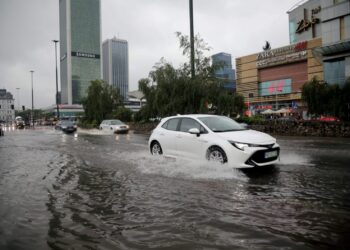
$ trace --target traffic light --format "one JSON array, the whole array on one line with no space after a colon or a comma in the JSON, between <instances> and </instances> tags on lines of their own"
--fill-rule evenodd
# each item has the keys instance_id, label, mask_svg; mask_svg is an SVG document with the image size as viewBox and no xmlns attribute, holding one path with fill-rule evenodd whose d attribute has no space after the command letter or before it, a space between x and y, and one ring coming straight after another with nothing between
<instances>
[{"instance_id":1,"label":"traffic light","mask_svg":"<svg viewBox=\"0 0 350 250\"><path fill-rule=\"evenodd\" d=\"M25 106L23 104L22 106L22 110L24 111L25 110Z\"/></svg>"},{"instance_id":2,"label":"traffic light","mask_svg":"<svg viewBox=\"0 0 350 250\"><path fill-rule=\"evenodd\" d=\"M11 109L13 110L14 109L14 105L11 105Z\"/></svg>"}]
</instances>

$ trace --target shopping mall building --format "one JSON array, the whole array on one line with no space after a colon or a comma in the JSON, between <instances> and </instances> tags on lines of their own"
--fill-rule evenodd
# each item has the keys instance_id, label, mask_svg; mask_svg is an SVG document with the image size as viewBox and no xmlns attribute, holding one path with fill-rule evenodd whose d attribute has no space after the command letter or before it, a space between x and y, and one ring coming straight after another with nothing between
<instances>
[{"instance_id":1,"label":"shopping mall building","mask_svg":"<svg viewBox=\"0 0 350 250\"><path fill-rule=\"evenodd\" d=\"M318 80L333 84L344 84L346 79L350 77L350 0L309 0L302 3L288 11L289 19L289 27L290 45L272 49L266 44L263 51L255 54L236 58L237 86L237 92L243 95L246 103L249 108L249 113L255 114L260 113L268 109L277 110L283 108L298 110L303 110L303 104L301 98L301 88L303 84L315 77Z\"/></svg>"}]
</instances>

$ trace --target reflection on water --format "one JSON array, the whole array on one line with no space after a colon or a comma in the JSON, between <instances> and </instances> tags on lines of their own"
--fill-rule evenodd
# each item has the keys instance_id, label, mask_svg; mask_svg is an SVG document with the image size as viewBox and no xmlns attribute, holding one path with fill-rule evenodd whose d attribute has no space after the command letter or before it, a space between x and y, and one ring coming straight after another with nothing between
<instances>
[{"instance_id":1,"label":"reflection on water","mask_svg":"<svg viewBox=\"0 0 350 250\"><path fill-rule=\"evenodd\" d=\"M148 151L147 137L133 134L125 135L88 134L66 135L54 130L13 132L0 139L0 249L98 249L146 249L150 248L189 249L345 249L350 246L348 236L350 232L350 175L348 169L350 143L346 140L336 140L301 138L278 138L282 149L280 163L275 166L257 169L234 170L224 165L218 165L202 162L151 156Z\"/></svg>"}]
</instances>

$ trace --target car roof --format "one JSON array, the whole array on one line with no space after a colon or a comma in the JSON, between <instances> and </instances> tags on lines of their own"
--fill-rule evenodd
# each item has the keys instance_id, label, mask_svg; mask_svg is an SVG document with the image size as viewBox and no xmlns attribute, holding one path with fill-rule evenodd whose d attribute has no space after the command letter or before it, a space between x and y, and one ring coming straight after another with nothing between
<instances>
[{"instance_id":1,"label":"car roof","mask_svg":"<svg viewBox=\"0 0 350 250\"><path fill-rule=\"evenodd\" d=\"M163 119L178 118L193 118L208 117L219 117L219 115L203 114L187 114L185 115L178 115L174 116L166 117Z\"/></svg>"}]
</instances>

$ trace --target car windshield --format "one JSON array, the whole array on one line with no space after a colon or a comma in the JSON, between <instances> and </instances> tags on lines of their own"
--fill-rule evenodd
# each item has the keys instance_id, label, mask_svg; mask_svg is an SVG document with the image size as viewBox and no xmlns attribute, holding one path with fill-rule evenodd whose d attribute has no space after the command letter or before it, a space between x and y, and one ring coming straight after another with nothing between
<instances>
[{"instance_id":1,"label":"car windshield","mask_svg":"<svg viewBox=\"0 0 350 250\"><path fill-rule=\"evenodd\" d=\"M214 132L222 132L237 131L248 130L242 126L238 123L231 119L227 117L219 116L210 116L208 117L203 117L197 118L201 121L211 130Z\"/></svg>"},{"instance_id":2,"label":"car windshield","mask_svg":"<svg viewBox=\"0 0 350 250\"><path fill-rule=\"evenodd\" d=\"M67 120L62 120L61 123L61 125L72 125L75 123L73 121Z\"/></svg>"},{"instance_id":3,"label":"car windshield","mask_svg":"<svg viewBox=\"0 0 350 250\"><path fill-rule=\"evenodd\" d=\"M112 125L122 125L123 123L119 120L111 120L110 123Z\"/></svg>"}]
</instances>

